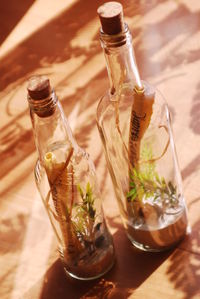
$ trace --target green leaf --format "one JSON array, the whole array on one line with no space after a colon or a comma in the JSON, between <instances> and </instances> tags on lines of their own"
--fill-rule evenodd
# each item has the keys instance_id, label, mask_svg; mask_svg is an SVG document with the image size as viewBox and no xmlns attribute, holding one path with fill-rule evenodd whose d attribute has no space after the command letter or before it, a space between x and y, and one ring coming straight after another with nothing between
<instances>
[{"instance_id":1,"label":"green leaf","mask_svg":"<svg viewBox=\"0 0 200 299\"><path fill-rule=\"evenodd\" d=\"M135 187L135 183L134 182L130 182L130 187L134 187L133 188Z\"/></svg>"},{"instance_id":2,"label":"green leaf","mask_svg":"<svg viewBox=\"0 0 200 299\"><path fill-rule=\"evenodd\" d=\"M172 195L176 193L176 187L174 187L171 181L169 181L168 185L170 192L171 190Z\"/></svg>"},{"instance_id":3,"label":"green leaf","mask_svg":"<svg viewBox=\"0 0 200 299\"><path fill-rule=\"evenodd\" d=\"M91 194L91 190L90 183L88 181L86 188L86 192L87 194Z\"/></svg>"},{"instance_id":4,"label":"green leaf","mask_svg":"<svg viewBox=\"0 0 200 299\"><path fill-rule=\"evenodd\" d=\"M136 189L132 189L127 193L126 197L128 198L133 197L136 193L137 195L137 193Z\"/></svg>"},{"instance_id":5,"label":"green leaf","mask_svg":"<svg viewBox=\"0 0 200 299\"><path fill-rule=\"evenodd\" d=\"M163 186L166 186L166 182L164 178L165 177L161 177L161 182Z\"/></svg>"},{"instance_id":6,"label":"green leaf","mask_svg":"<svg viewBox=\"0 0 200 299\"><path fill-rule=\"evenodd\" d=\"M82 200L84 198L84 194L82 189L81 189L80 185L77 185L78 192L80 193Z\"/></svg>"},{"instance_id":7,"label":"green leaf","mask_svg":"<svg viewBox=\"0 0 200 299\"><path fill-rule=\"evenodd\" d=\"M129 202L134 200L137 197L138 200L142 200L143 198L147 199L151 197L154 201L158 200L164 202L168 205L170 203L174 205L178 202L177 191L176 186L173 185L171 181L166 182L165 178L160 176L156 171L156 166L154 162L150 161L148 162L154 156L151 147L149 143L144 145L141 151L141 161L148 161L140 165L140 170L136 169L137 168L132 168L129 175L130 179L129 184L130 189L126 196L126 197Z\"/></svg>"}]
</instances>

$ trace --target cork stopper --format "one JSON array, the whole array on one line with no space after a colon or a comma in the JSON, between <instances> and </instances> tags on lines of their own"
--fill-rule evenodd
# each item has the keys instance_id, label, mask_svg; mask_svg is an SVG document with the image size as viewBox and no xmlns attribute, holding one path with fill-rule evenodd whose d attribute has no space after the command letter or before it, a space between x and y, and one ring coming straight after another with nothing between
<instances>
[{"instance_id":1,"label":"cork stopper","mask_svg":"<svg viewBox=\"0 0 200 299\"><path fill-rule=\"evenodd\" d=\"M106 34L111 35L119 34L120 32L124 31L123 11L123 9L122 5L118 2L117 2L111 1L113 2L108 2L104 4L98 8L97 12L99 16L102 27L103 32Z\"/></svg>"},{"instance_id":2,"label":"cork stopper","mask_svg":"<svg viewBox=\"0 0 200 299\"><path fill-rule=\"evenodd\" d=\"M50 94L51 93L51 89L49 79L45 76L34 76L29 79L28 86L27 88L29 96L34 100L39 100L47 98Z\"/></svg>"}]
</instances>

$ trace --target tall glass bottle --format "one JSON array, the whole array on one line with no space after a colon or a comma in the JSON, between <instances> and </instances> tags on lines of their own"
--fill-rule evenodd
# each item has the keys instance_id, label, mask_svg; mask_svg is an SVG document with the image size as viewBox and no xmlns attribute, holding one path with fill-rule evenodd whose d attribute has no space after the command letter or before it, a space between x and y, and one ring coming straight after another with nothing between
<instances>
[{"instance_id":1,"label":"tall glass bottle","mask_svg":"<svg viewBox=\"0 0 200 299\"><path fill-rule=\"evenodd\" d=\"M188 225L186 208L181 185L181 178L178 166L167 104L159 91L149 84L140 80L140 78L133 51L131 34L128 27L123 20L123 13L121 4L114 2L108 2L99 8L98 12L102 27L100 33L101 44L104 51L110 84L110 90L100 100L97 110L97 124L104 148L107 163L114 187L125 229L130 240L138 248L148 251L162 251L173 246L183 238L186 233Z\"/></svg>"},{"instance_id":2,"label":"tall glass bottle","mask_svg":"<svg viewBox=\"0 0 200 299\"><path fill-rule=\"evenodd\" d=\"M87 153L78 146L72 135L69 125L54 91L51 87L48 79L43 76L37 76L30 79L28 86L28 99L36 146L39 158L36 164L35 171L36 184L39 190L54 231L57 237L60 255L63 262L65 271L72 277L84 280L89 280L99 277L109 270L112 266L114 261L114 249L112 239L105 222L102 209L100 196L96 180L96 176L94 166Z\"/></svg>"}]
</instances>

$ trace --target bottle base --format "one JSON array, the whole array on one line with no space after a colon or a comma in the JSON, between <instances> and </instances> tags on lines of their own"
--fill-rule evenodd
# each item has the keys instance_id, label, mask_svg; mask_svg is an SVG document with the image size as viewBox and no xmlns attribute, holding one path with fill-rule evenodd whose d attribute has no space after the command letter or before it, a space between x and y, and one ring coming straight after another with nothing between
<instances>
[{"instance_id":1,"label":"bottle base","mask_svg":"<svg viewBox=\"0 0 200 299\"><path fill-rule=\"evenodd\" d=\"M109 267L104 270L103 272L98 274L94 276L89 277L85 277L77 276L76 274L72 273L69 271L67 269L64 265L64 269L65 273L69 278L69 276L74 279L84 281L88 281L97 279L101 277L111 270L115 263L115 257L112 262L109 266Z\"/></svg>"},{"instance_id":2,"label":"bottle base","mask_svg":"<svg viewBox=\"0 0 200 299\"><path fill-rule=\"evenodd\" d=\"M179 241L176 243L170 246L161 248L152 248L147 245L146 245L139 243L132 238L128 233L127 235L128 237L134 247L140 250L147 252L163 252L171 249L176 246Z\"/></svg>"},{"instance_id":3,"label":"bottle base","mask_svg":"<svg viewBox=\"0 0 200 299\"><path fill-rule=\"evenodd\" d=\"M147 252L163 252L172 249L178 245L185 237L191 233L191 228L189 224L186 228L185 233L177 239L178 240L166 246L160 246L158 243L157 246L153 247L137 242L127 231L127 236L128 238L131 242L133 246L140 250Z\"/></svg>"},{"instance_id":4,"label":"bottle base","mask_svg":"<svg viewBox=\"0 0 200 299\"><path fill-rule=\"evenodd\" d=\"M106 273L113 267L115 260L115 252L113 244L110 244L109 247L105 248L96 248L96 250L88 255L85 255L81 257L79 256L77 260L75 257L72 259L66 259L66 256L64 251L59 249L60 253L60 257L66 274L69 276L79 280L93 280L98 278L102 276Z\"/></svg>"}]
</instances>

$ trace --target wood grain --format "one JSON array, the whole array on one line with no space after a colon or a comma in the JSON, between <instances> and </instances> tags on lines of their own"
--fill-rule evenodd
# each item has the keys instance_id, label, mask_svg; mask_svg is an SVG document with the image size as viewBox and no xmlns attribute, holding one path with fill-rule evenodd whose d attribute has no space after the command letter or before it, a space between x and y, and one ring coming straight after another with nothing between
<instances>
[{"instance_id":1,"label":"wood grain","mask_svg":"<svg viewBox=\"0 0 200 299\"><path fill-rule=\"evenodd\" d=\"M124 232L110 178L108 174L99 136L96 127L95 115L98 99L108 87L108 82L104 59L98 38L99 23L96 10L103 2L99 0L69 1L60 0L55 2L55 7L46 0L37 1L13 1L13 6L3 1L0 5L0 40L1 44L0 53L0 193L0 299L11 299L100 298L195 299L200 298L200 183L200 6L200 2L196 0L182 0L120 1L124 7L125 18L132 32L135 52L142 79L156 85L165 96L170 108L178 157L183 179L184 191L189 210L189 216L192 232L176 249L165 253L153 254L139 252L133 249ZM33 169L36 159L35 149L26 99L26 81L33 74L47 74L59 96L79 144L89 152L96 166L105 212L115 242L117 262L114 268L101 279L91 282L79 282L66 278L56 250L56 241L34 182Z\"/></svg>"}]
</instances>

